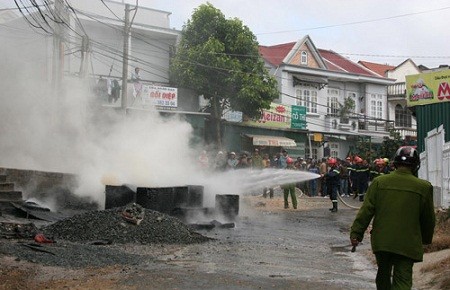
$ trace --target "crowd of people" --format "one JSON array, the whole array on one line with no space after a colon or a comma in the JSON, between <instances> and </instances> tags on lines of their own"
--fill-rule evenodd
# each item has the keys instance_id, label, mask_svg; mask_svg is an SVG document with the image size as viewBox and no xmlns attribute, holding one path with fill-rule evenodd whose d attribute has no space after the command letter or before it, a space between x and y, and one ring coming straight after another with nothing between
<instances>
[{"instance_id":1,"label":"crowd of people","mask_svg":"<svg viewBox=\"0 0 450 290\"><path fill-rule=\"evenodd\" d=\"M255 148L253 152L243 152L238 155L234 152L225 153L220 150L210 163L205 150L200 155L199 160L201 167L219 171L242 169L260 169L269 168L295 170L311 172L319 175L321 177L307 181L290 184L281 185L285 198L285 208L289 208L288 196L291 196L292 206L295 210L297 206L297 202L295 194L295 187L299 188L305 195L312 197L328 197L331 199L333 206L330 210L337 213L337 196L358 198L360 202L364 202L364 196L368 188L370 182L376 177L381 175L388 174L394 169L392 162L387 158L377 158L371 164L366 160L357 155L349 156L343 159L330 157L323 158L319 161L312 158L291 158L286 150L283 149L272 156L266 153L262 154L258 148ZM263 188L263 197L273 197L273 188Z\"/></svg>"}]
</instances>

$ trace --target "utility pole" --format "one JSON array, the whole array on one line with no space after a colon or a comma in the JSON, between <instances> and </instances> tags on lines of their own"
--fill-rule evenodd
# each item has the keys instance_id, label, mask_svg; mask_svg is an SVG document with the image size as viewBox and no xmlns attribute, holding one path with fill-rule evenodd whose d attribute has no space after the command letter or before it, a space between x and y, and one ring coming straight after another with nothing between
<instances>
[{"instance_id":1,"label":"utility pole","mask_svg":"<svg viewBox=\"0 0 450 290\"><path fill-rule=\"evenodd\" d=\"M58 94L60 92L62 79L63 69L64 54L63 47L63 36L64 31L60 23L55 23L54 27L53 44L53 48L52 71L52 83L55 90ZM61 21L65 21L64 12L64 5L63 0L55 0L54 9L56 14Z\"/></svg>"},{"instance_id":2,"label":"utility pole","mask_svg":"<svg viewBox=\"0 0 450 290\"><path fill-rule=\"evenodd\" d=\"M130 4L126 4L125 6L125 10L124 33L123 54L123 58L122 81L122 100L121 104L123 109L126 110L127 106L127 90L128 68L129 48L130 20Z\"/></svg>"},{"instance_id":3,"label":"utility pole","mask_svg":"<svg viewBox=\"0 0 450 290\"><path fill-rule=\"evenodd\" d=\"M82 46L81 55L82 53L81 60L80 70L79 74L80 78L84 78L88 75L87 74L89 59L89 39L87 35L83 35L82 38Z\"/></svg>"}]
</instances>

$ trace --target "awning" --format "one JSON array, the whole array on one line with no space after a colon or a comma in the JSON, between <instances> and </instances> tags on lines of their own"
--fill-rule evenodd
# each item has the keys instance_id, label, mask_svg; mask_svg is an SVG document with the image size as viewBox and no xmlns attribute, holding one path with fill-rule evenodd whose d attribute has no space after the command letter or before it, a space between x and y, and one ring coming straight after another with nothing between
<instances>
[{"instance_id":1,"label":"awning","mask_svg":"<svg viewBox=\"0 0 450 290\"><path fill-rule=\"evenodd\" d=\"M293 74L293 86L295 86L304 83L316 84L319 88L320 89L324 87L324 86L328 84L328 82L327 78L320 77L308 75Z\"/></svg>"},{"instance_id":2,"label":"awning","mask_svg":"<svg viewBox=\"0 0 450 290\"><path fill-rule=\"evenodd\" d=\"M252 138L253 144L253 145L260 146L264 146L285 147L296 147L297 145L295 141L295 140L284 137L274 136L256 135L252 135L248 134L245 136Z\"/></svg>"}]
</instances>

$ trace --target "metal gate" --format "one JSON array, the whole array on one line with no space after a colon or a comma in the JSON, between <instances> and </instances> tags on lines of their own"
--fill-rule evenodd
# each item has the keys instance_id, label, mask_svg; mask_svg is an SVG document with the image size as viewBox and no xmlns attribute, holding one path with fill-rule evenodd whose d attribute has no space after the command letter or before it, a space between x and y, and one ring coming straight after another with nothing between
<instances>
[{"instance_id":1,"label":"metal gate","mask_svg":"<svg viewBox=\"0 0 450 290\"><path fill-rule=\"evenodd\" d=\"M448 208L450 205L450 142L448 142L444 144L443 151L443 157L442 184L443 202L443 207Z\"/></svg>"},{"instance_id":2,"label":"metal gate","mask_svg":"<svg viewBox=\"0 0 450 290\"><path fill-rule=\"evenodd\" d=\"M442 125L437 128L428 132L427 136L425 139L425 151L420 155L421 161L421 167L419 171L419 177L428 181L434 186L434 203L436 207L448 207L447 199L448 197L448 178L446 184L443 176L448 176L448 165L449 160L444 161L444 149L445 131ZM445 168L446 174L444 172L443 168ZM444 182L446 186L444 188Z\"/></svg>"}]
</instances>

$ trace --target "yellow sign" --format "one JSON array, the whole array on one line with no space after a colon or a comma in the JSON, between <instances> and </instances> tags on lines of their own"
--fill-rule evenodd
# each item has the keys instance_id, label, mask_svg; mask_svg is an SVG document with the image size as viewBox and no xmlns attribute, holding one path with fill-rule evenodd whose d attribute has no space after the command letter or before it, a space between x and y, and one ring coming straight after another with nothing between
<instances>
[{"instance_id":1,"label":"yellow sign","mask_svg":"<svg viewBox=\"0 0 450 290\"><path fill-rule=\"evenodd\" d=\"M314 133L313 137L313 141L318 142L322 142L323 140L323 134L321 133Z\"/></svg>"},{"instance_id":2,"label":"yellow sign","mask_svg":"<svg viewBox=\"0 0 450 290\"><path fill-rule=\"evenodd\" d=\"M446 102L450 101L450 69L428 73L406 76L406 81L407 105L410 106L422 105Z\"/></svg>"}]
</instances>

